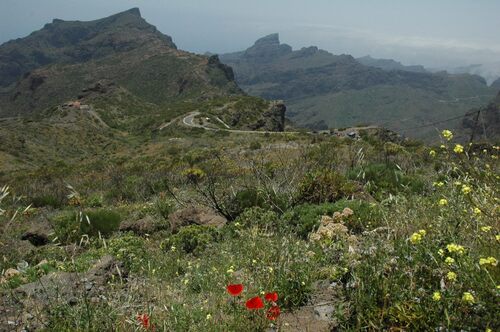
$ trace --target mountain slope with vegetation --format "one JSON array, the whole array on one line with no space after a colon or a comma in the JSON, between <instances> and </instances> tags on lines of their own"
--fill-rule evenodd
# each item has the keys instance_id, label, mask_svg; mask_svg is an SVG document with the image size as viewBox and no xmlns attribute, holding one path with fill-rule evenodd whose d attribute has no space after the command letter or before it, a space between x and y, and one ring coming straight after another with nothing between
<instances>
[{"instance_id":1,"label":"mountain slope with vegetation","mask_svg":"<svg viewBox=\"0 0 500 332\"><path fill-rule=\"evenodd\" d=\"M284 99L289 107L288 116L299 124L317 129L357 125L363 123L386 125L395 130L401 130L407 127L428 124L440 119L444 119L462 114L471 108L485 103L497 93L491 90L480 76L468 75L449 75L443 72L435 74L402 70L386 70L364 65L349 55L334 55L314 47L293 51L291 47L280 43L278 34L272 34L257 41L253 46L242 52L220 55L221 61L233 67L237 82L249 94L271 99ZM427 136L428 132L420 131L408 134L415 137ZM389 125L387 121L396 122Z\"/></svg>"}]
</instances>

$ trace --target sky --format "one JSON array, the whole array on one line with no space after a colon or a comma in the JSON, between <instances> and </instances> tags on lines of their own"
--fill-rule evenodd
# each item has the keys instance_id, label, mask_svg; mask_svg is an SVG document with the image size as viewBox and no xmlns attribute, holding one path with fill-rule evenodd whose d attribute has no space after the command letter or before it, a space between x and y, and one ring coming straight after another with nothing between
<instances>
[{"instance_id":1,"label":"sky","mask_svg":"<svg viewBox=\"0 0 500 332\"><path fill-rule=\"evenodd\" d=\"M268 34L278 32L282 42L290 45L295 49L313 45L336 54L351 54L356 57L368 55L379 58L392 58L407 64L421 64L429 68L448 69L475 64L484 64L475 71L491 80L500 76L500 0L265 0L59 0L0 0L0 43L16 38L23 37L56 18L67 20L93 20L135 7L140 8L142 16L162 32L172 37L179 48L198 53L224 53L242 50L252 45L255 40Z\"/></svg>"}]
</instances>

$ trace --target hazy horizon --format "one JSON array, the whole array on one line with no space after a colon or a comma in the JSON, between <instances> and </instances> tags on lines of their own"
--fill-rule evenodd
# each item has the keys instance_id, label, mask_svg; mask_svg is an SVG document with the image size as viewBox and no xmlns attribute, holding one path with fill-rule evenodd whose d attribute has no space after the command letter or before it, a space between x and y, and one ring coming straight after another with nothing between
<instances>
[{"instance_id":1,"label":"hazy horizon","mask_svg":"<svg viewBox=\"0 0 500 332\"><path fill-rule=\"evenodd\" d=\"M105 17L135 7L139 8L143 17L162 32L172 37L179 48L196 53L225 53L243 50L253 44L258 38L271 33L279 32L281 41L297 49L313 45L336 54L346 53L358 57L369 55L378 58L391 58L408 65L421 64L428 68L445 69L476 64L484 64L476 71L490 81L500 76L500 20L496 17L500 11L500 4L489 1L443 0L438 3L428 0L408 3L395 0L389 0L382 3L371 1L341 1L315 0L314 3L295 0L276 0L272 2L260 0L249 2L230 0L211 1L151 0L116 0L100 1L52 0L43 2L32 0L3 0L4 4L0 17L0 44L15 38L24 37L56 18L67 20L91 20Z\"/></svg>"}]
</instances>

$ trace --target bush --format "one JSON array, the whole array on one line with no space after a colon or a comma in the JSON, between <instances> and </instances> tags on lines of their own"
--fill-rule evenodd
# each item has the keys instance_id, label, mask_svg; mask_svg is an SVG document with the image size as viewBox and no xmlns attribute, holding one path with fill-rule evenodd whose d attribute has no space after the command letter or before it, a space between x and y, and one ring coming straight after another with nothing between
<instances>
[{"instance_id":1,"label":"bush","mask_svg":"<svg viewBox=\"0 0 500 332\"><path fill-rule=\"evenodd\" d=\"M59 208L63 205L63 201L57 197L53 195L49 194L44 194L42 195L33 197L31 200L33 207L46 207Z\"/></svg>"},{"instance_id":2,"label":"bush","mask_svg":"<svg viewBox=\"0 0 500 332\"><path fill-rule=\"evenodd\" d=\"M97 210L85 212L85 214L89 219L84 218L80 225L80 229L83 234L87 234L91 236L95 236L99 234L99 233L104 236L108 236L113 232L118 230L121 222L121 216L116 212L112 210L101 209Z\"/></svg>"},{"instance_id":3,"label":"bush","mask_svg":"<svg viewBox=\"0 0 500 332\"><path fill-rule=\"evenodd\" d=\"M300 183L297 198L298 202L319 204L329 202L334 202L344 197L352 195L355 187L352 183L347 181L341 174L331 170L325 170L307 174Z\"/></svg>"},{"instance_id":4,"label":"bush","mask_svg":"<svg viewBox=\"0 0 500 332\"><path fill-rule=\"evenodd\" d=\"M183 251L187 253L198 253L202 251L212 242L218 239L219 235L218 231L215 228L197 225L192 225L181 228L179 232L169 238L162 243L162 247L167 250L172 250L172 247Z\"/></svg>"},{"instance_id":5,"label":"bush","mask_svg":"<svg viewBox=\"0 0 500 332\"><path fill-rule=\"evenodd\" d=\"M414 193L422 193L424 189L425 185L423 180L416 176L411 176L404 174L395 164L370 164L363 167L359 167L355 168L348 173L348 178L359 180L365 183L368 191L379 198L388 193L395 194L402 191L408 191Z\"/></svg>"}]
</instances>

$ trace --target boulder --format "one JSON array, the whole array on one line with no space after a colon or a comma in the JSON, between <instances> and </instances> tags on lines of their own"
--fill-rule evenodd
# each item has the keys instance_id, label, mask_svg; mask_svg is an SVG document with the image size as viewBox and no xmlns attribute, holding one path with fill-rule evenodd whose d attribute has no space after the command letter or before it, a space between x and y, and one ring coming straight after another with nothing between
<instances>
[{"instance_id":1,"label":"boulder","mask_svg":"<svg viewBox=\"0 0 500 332\"><path fill-rule=\"evenodd\" d=\"M29 227L27 231L22 234L21 239L22 240L28 241L35 246L42 246L48 244L50 240L49 236L53 234L53 229L48 220L44 218L39 218L36 220L31 222Z\"/></svg>"},{"instance_id":2,"label":"boulder","mask_svg":"<svg viewBox=\"0 0 500 332\"><path fill-rule=\"evenodd\" d=\"M123 232L130 231L138 235L152 234L157 231L161 229L161 225L151 216L147 216L143 218L138 220L131 220L125 221L120 224L119 230Z\"/></svg>"},{"instance_id":3,"label":"boulder","mask_svg":"<svg viewBox=\"0 0 500 332\"><path fill-rule=\"evenodd\" d=\"M221 227L227 223L227 219L208 207L191 206L186 208L179 210L175 212L169 216L169 221L171 229L173 233L177 232L181 227L192 225L200 225L217 227Z\"/></svg>"}]
</instances>

